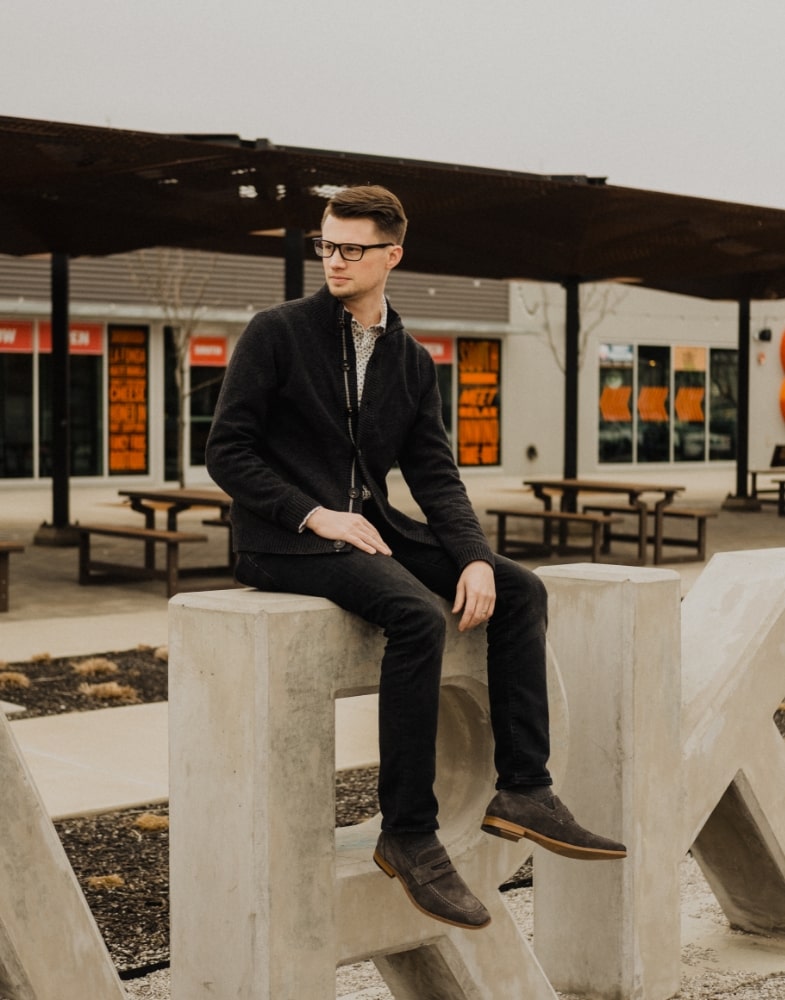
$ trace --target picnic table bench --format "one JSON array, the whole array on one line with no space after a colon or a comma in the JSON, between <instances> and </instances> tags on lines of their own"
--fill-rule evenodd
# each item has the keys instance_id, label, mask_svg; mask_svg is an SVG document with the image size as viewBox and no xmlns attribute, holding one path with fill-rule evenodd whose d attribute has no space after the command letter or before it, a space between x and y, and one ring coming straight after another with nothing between
<instances>
[{"instance_id":1,"label":"picnic table bench","mask_svg":"<svg viewBox=\"0 0 785 1000\"><path fill-rule=\"evenodd\" d=\"M670 519L689 520L695 522L696 530L695 536L667 535L662 532L659 536L653 531L647 535L647 542L654 545L654 564L661 564L664 560L663 547L671 546L694 549L696 555L668 556L668 562L691 561L706 561L707 520L717 516L717 511L708 509L676 506L659 509L659 517L663 525ZM584 512L595 512L639 517L639 509L631 506L604 502L597 502L583 505ZM602 552L609 553L612 540L627 541L637 541L640 533L614 531L609 524L603 531ZM655 511L650 509L646 513L647 518L653 518Z\"/></svg>"},{"instance_id":2,"label":"picnic table bench","mask_svg":"<svg viewBox=\"0 0 785 1000\"><path fill-rule=\"evenodd\" d=\"M593 561L598 563L604 536L602 532L612 524L621 521L621 517L608 514L571 512L542 509L488 509L487 514L497 517L497 553L508 556L545 554L550 555L556 550L560 553L588 553ZM508 537L507 519L528 519L541 521L543 526L542 538L538 540ZM568 542L567 531L569 525L589 526L592 540L588 546L577 546ZM553 526L560 526L559 536L554 543Z\"/></svg>"},{"instance_id":3,"label":"picnic table bench","mask_svg":"<svg viewBox=\"0 0 785 1000\"><path fill-rule=\"evenodd\" d=\"M109 524L76 524L79 535L79 585L86 585L95 581L97 573L105 578L113 575L123 578L165 579L167 597L171 597L178 592L180 571L179 564L179 545L190 542L207 542L207 536L201 533ZM142 565L96 559L91 556L91 540L94 535L123 539L136 540L144 544L144 559ZM155 563L155 547L158 543L166 546L166 564L164 568L158 568Z\"/></svg>"},{"instance_id":4,"label":"picnic table bench","mask_svg":"<svg viewBox=\"0 0 785 1000\"><path fill-rule=\"evenodd\" d=\"M9 582L10 562L9 557L11 553L23 552L25 547L23 544L11 541L0 541L0 612L4 612L8 611L9 605Z\"/></svg>"},{"instance_id":5,"label":"picnic table bench","mask_svg":"<svg viewBox=\"0 0 785 1000\"><path fill-rule=\"evenodd\" d=\"M219 572L232 571L234 567L232 528L230 517L231 498L222 490L211 487L177 488L136 488L119 490L119 494L127 499L132 509L143 515L146 529L156 528L156 513L164 510L166 527L170 531L177 531L180 515L199 508L207 508L216 511L215 515L202 519L202 525L227 529L227 553L225 565L221 566L203 568L203 572Z\"/></svg>"}]
</instances>

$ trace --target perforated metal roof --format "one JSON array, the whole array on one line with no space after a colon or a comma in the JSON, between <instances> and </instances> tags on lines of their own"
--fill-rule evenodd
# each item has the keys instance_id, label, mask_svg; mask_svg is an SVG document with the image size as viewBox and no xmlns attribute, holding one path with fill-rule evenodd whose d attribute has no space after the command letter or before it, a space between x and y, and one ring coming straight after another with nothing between
<instances>
[{"instance_id":1,"label":"perforated metal roof","mask_svg":"<svg viewBox=\"0 0 785 1000\"><path fill-rule=\"evenodd\" d=\"M405 255L406 270L502 279L626 281L657 289L713 299L785 298L785 211L613 186L589 177L552 177L447 164L277 146L265 139L246 141L234 136L176 136L4 117L0 117L0 253L24 255L57 251L75 256L112 254L155 244L237 253L282 256L283 240L267 233L285 228L317 231L326 196L338 186L370 182L386 185L399 195L411 220Z\"/></svg>"}]
</instances>

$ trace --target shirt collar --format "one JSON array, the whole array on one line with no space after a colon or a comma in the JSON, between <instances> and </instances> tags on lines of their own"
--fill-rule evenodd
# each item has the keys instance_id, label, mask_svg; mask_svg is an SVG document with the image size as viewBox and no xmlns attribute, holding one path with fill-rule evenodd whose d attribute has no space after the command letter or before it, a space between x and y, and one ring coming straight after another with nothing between
<instances>
[{"instance_id":1,"label":"shirt collar","mask_svg":"<svg viewBox=\"0 0 785 1000\"><path fill-rule=\"evenodd\" d=\"M352 315L352 328L357 331L364 332L373 332L377 335L383 334L386 330L388 310L386 297L383 296L381 302L381 312L379 322L370 326L366 330L358 320Z\"/></svg>"}]
</instances>

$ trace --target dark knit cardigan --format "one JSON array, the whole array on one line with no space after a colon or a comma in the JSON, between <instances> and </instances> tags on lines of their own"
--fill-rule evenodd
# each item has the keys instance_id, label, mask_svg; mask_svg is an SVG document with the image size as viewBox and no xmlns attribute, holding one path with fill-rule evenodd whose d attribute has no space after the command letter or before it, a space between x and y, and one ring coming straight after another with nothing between
<instances>
[{"instance_id":1,"label":"dark knit cardigan","mask_svg":"<svg viewBox=\"0 0 785 1000\"><path fill-rule=\"evenodd\" d=\"M361 502L350 496L353 462L355 466L355 486L367 487L383 520L405 536L429 544L443 546L460 569L473 560L494 560L461 481L443 424L435 366L426 349L406 332L399 316L389 307L386 332L378 338L366 372L361 406L357 407L353 341L348 327L344 330L344 309L324 286L317 294L257 313L239 339L228 366L214 416L206 454L207 468L214 481L232 497L233 534L235 550L285 554L341 553L351 547L298 529L306 515L317 505L336 510L361 510ZM428 524L393 509L388 500L386 478L396 461ZM344 367L347 373L355 443L349 432ZM344 365L342 341L346 344L348 364Z\"/></svg>"}]
</instances>

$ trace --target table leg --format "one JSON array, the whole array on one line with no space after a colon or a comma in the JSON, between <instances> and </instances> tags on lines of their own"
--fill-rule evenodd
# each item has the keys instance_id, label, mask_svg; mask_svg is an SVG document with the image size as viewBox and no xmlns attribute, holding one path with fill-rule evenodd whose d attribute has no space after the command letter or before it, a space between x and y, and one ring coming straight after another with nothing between
<instances>
[{"instance_id":1,"label":"table leg","mask_svg":"<svg viewBox=\"0 0 785 1000\"><path fill-rule=\"evenodd\" d=\"M674 497L672 493L665 496L656 502L654 506L654 550L653 561L654 565L662 564L663 558L664 517L663 514L664 508L668 506Z\"/></svg>"},{"instance_id":2,"label":"table leg","mask_svg":"<svg viewBox=\"0 0 785 1000\"><path fill-rule=\"evenodd\" d=\"M9 604L8 600L9 586L9 553L7 552L0 552L0 612L8 611Z\"/></svg>"},{"instance_id":3,"label":"table leg","mask_svg":"<svg viewBox=\"0 0 785 1000\"><path fill-rule=\"evenodd\" d=\"M778 516L782 517L785 516L785 480L780 480L778 483Z\"/></svg>"},{"instance_id":4,"label":"table leg","mask_svg":"<svg viewBox=\"0 0 785 1000\"><path fill-rule=\"evenodd\" d=\"M145 520L145 527L148 529L155 529L155 508L147 505L141 499L131 497L130 501L130 505L133 510L143 515ZM145 541L144 546L144 562L145 568L151 570L155 569L155 543L150 541Z\"/></svg>"},{"instance_id":5,"label":"table leg","mask_svg":"<svg viewBox=\"0 0 785 1000\"><path fill-rule=\"evenodd\" d=\"M644 499L632 500L632 505L638 512L638 566L646 566L646 547L649 537L649 526L648 522L649 514L649 510ZM657 541L657 525L660 524L660 530L662 527L656 513L656 508L655 506L654 529L654 543L655 561L656 563Z\"/></svg>"},{"instance_id":6,"label":"table leg","mask_svg":"<svg viewBox=\"0 0 785 1000\"><path fill-rule=\"evenodd\" d=\"M565 489L561 494L560 510L564 512L576 513L577 509L577 491ZM559 526L558 532L559 536L559 542L558 551L561 553L566 549L568 541L568 534L569 528L567 523L563 522Z\"/></svg>"}]
</instances>

